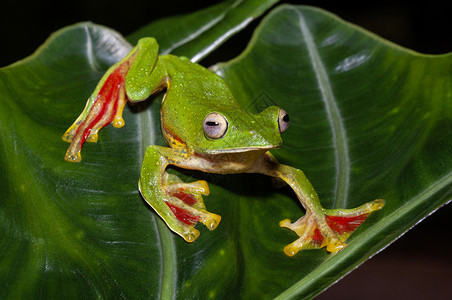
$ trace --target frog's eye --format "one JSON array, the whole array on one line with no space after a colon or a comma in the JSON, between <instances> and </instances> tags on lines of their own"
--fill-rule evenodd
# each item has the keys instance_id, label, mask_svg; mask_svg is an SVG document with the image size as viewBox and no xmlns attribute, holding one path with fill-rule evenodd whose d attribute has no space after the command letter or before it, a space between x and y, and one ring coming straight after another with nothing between
<instances>
[{"instance_id":1,"label":"frog's eye","mask_svg":"<svg viewBox=\"0 0 452 300\"><path fill-rule=\"evenodd\" d=\"M288 113L282 109L279 110L278 119L278 128L280 133L283 133L289 126L290 122Z\"/></svg>"},{"instance_id":2,"label":"frog's eye","mask_svg":"<svg viewBox=\"0 0 452 300\"><path fill-rule=\"evenodd\" d=\"M225 117L222 115L218 113L210 113L204 118L203 128L206 136L212 139L217 139L222 138L225 134L228 128L228 123Z\"/></svg>"}]
</instances>

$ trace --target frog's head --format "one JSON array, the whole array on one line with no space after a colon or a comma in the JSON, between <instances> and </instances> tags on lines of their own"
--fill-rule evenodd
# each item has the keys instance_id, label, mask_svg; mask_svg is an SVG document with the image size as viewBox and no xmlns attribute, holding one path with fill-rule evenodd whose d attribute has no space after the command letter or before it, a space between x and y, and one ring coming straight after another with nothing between
<instances>
[{"instance_id":1,"label":"frog's head","mask_svg":"<svg viewBox=\"0 0 452 300\"><path fill-rule=\"evenodd\" d=\"M199 133L197 151L208 154L229 153L235 153L256 150L268 150L279 147L282 143L281 134L289 127L289 115L283 110L276 106L272 106L257 114L247 113L236 109L217 111L210 111L205 115L203 123L203 131Z\"/></svg>"}]
</instances>

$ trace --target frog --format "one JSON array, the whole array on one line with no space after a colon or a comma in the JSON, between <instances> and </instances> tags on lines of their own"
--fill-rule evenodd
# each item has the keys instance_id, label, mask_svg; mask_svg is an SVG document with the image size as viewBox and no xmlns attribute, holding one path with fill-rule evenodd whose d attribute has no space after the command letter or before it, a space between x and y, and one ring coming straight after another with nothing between
<instances>
[{"instance_id":1,"label":"frog","mask_svg":"<svg viewBox=\"0 0 452 300\"><path fill-rule=\"evenodd\" d=\"M322 206L315 189L300 169L279 163L271 151L282 146L282 134L288 129L290 122L289 113L277 106L270 106L257 113L247 112L241 107L224 79L211 70L191 61L187 58L168 54L160 55L157 41L153 37L141 38L135 47L121 60L109 68L90 96L81 114L63 135L63 140L70 143L65 156L67 162L81 162L81 148L85 142L97 142L100 129L110 124L118 128L124 126L123 111L126 103L137 103L151 98L163 92L160 114L161 132L168 147L150 144L145 151L138 183L139 190L145 201L167 225L169 229L189 243L194 242L201 233L195 227L197 223L203 223L210 231L218 227L222 217L207 210L203 197L210 194L208 183L204 180L185 182L176 175L167 171L172 167L218 174L257 173L285 182L293 191L305 210L305 214L293 223L288 219L282 220L278 225L296 232L298 237L282 249L287 256L293 256L301 250L326 248L327 252L338 252L346 247L348 237L366 220L370 213L383 208L385 201L379 198L355 208L326 209Z\"/></svg>"}]
</instances>

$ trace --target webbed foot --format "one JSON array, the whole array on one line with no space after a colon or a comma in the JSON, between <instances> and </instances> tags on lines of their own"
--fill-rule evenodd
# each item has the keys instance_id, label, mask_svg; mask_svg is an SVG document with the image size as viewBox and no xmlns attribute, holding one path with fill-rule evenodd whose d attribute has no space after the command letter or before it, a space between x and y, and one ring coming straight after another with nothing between
<instances>
[{"instance_id":1,"label":"webbed foot","mask_svg":"<svg viewBox=\"0 0 452 300\"><path fill-rule=\"evenodd\" d=\"M210 193L207 182L203 180L189 183L182 182L178 177L174 175L166 174L164 184L164 188L167 194L170 196L165 202L171 210L184 229L184 232L176 232L180 235L188 242L193 242L199 235L199 231L193 228L197 222L201 222L210 230L215 230L221 220L221 216L208 212L206 209L202 196L206 196Z\"/></svg>"},{"instance_id":2,"label":"webbed foot","mask_svg":"<svg viewBox=\"0 0 452 300\"><path fill-rule=\"evenodd\" d=\"M95 90L88 100L86 105L83 111L70 128L66 131L62 137L63 140L71 143L65 155L65 160L71 162L77 162L81 161L80 151L82 146L85 141L90 142L97 142L98 138L98 131L103 127L111 123L118 128L124 126L124 121L122 117L122 112L127 101L127 97L125 91L125 79L131 63L133 60L133 56L125 59L119 63L111 67L100 81Z\"/></svg>"},{"instance_id":3,"label":"webbed foot","mask_svg":"<svg viewBox=\"0 0 452 300\"><path fill-rule=\"evenodd\" d=\"M378 199L353 209L323 209L323 212L312 212L308 210L306 214L294 223L292 223L287 218L279 223L280 226L288 228L297 233L299 237L296 241L284 247L284 253L288 256L294 256L298 251L306 249L318 249L326 246L328 252L336 252L342 250L346 245L345 240L367 219L368 215L374 211L381 209L384 205L384 200Z\"/></svg>"}]
</instances>

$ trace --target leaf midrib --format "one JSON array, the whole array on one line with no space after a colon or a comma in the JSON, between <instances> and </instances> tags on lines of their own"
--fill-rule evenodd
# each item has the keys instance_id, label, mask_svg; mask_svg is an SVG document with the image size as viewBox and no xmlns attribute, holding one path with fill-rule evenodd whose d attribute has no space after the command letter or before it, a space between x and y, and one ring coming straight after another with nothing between
<instances>
[{"instance_id":1,"label":"leaf midrib","mask_svg":"<svg viewBox=\"0 0 452 300\"><path fill-rule=\"evenodd\" d=\"M177 280L177 257L176 248L173 235L162 220L155 214L152 215L156 222L156 232L158 236L158 244L160 248L160 263L161 267L160 294L160 299L174 299L176 293L175 289ZM151 109L149 108L139 114L137 120L138 135L140 145L138 153L139 157L137 161L141 162L147 147L156 144L156 139L157 133L154 129L153 124L153 117ZM154 99L154 101L158 101L160 99Z\"/></svg>"},{"instance_id":2,"label":"leaf midrib","mask_svg":"<svg viewBox=\"0 0 452 300\"><path fill-rule=\"evenodd\" d=\"M343 208L347 207L350 175L350 163L346 132L342 117L326 70L309 28L302 13L298 10L296 10L299 20L300 29L304 40L306 44L312 67L316 77L322 100L325 106L326 114L332 133L332 146L334 150L336 172L335 176L336 178L335 195L332 208L342 207Z\"/></svg>"}]
</instances>

